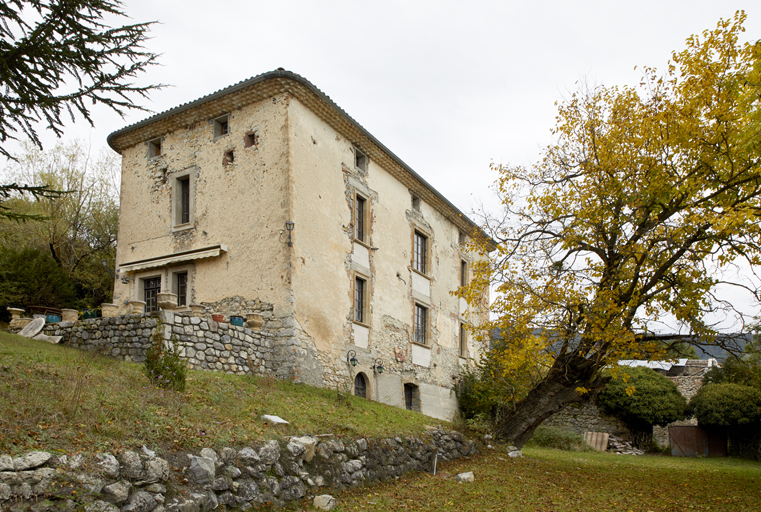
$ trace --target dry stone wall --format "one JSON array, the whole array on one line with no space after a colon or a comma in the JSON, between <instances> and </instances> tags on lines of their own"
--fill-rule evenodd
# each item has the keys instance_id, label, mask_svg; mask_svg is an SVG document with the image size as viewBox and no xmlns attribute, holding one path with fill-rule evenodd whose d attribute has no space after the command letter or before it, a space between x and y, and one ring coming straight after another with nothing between
<instances>
[{"instance_id":1,"label":"dry stone wall","mask_svg":"<svg viewBox=\"0 0 761 512\"><path fill-rule=\"evenodd\" d=\"M411 471L430 471L435 460L449 460L477 453L476 444L458 432L436 428L419 437L341 440L332 436L309 436L268 441L257 447L203 449L198 453L175 453L158 455L145 447L139 451L126 451L114 455L106 453L67 455L38 451L14 458L8 455L0 455L0 510L26 511L149 512L172 512L220 510L246 510L262 504L282 505L286 502L323 493L326 488L340 489L374 483L401 476Z\"/></svg>"},{"instance_id":2,"label":"dry stone wall","mask_svg":"<svg viewBox=\"0 0 761 512\"><path fill-rule=\"evenodd\" d=\"M95 351L130 362L141 362L145 360L145 353L157 328L162 324L164 340L173 340L178 344L181 357L186 360L190 368L212 370L238 374L276 374L281 367L288 367L290 362L278 347L284 342L284 337L280 335L280 329L270 327L271 320L266 319L261 329L234 326L223 322L216 322L208 318L193 316L189 313L177 313L163 311L158 315L127 315L53 324L48 324L43 331L46 335L63 337L61 343L80 349Z\"/></svg>"},{"instance_id":3,"label":"dry stone wall","mask_svg":"<svg viewBox=\"0 0 761 512\"><path fill-rule=\"evenodd\" d=\"M602 432L612 434L621 437L629 437L629 431L623 422L613 417L602 415L595 403L587 402L582 404L575 404L569 406L547 419L542 425L547 426L556 427L564 430L582 434L586 432Z\"/></svg>"}]
</instances>

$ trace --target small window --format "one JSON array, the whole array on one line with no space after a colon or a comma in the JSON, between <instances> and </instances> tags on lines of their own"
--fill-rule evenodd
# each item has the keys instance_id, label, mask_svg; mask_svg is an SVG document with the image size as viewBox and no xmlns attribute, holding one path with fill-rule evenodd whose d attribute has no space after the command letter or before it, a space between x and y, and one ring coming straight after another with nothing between
<instances>
[{"instance_id":1,"label":"small window","mask_svg":"<svg viewBox=\"0 0 761 512\"><path fill-rule=\"evenodd\" d=\"M459 232L458 241L460 246L461 246L465 245L466 241L466 236L464 232L460 231Z\"/></svg>"},{"instance_id":2,"label":"small window","mask_svg":"<svg viewBox=\"0 0 761 512\"><path fill-rule=\"evenodd\" d=\"M415 411L420 413L420 398L419 389L417 385L411 384L404 384L405 406L407 410Z\"/></svg>"},{"instance_id":3,"label":"small window","mask_svg":"<svg viewBox=\"0 0 761 512\"><path fill-rule=\"evenodd\" d=\"M189 176L185 176L177 180L180 190L180 201L179 224L185 224L190 222L190 183Z\"/></svg>"},{"instance_id":4,"label":"small window","mask_svg":"<svg viewBox=\"0 0 761 512\"><path fill-rule=\"evenodd\" d=\"M229 115L225 115L214 119L214 139L229 134Z\"/></svg>"},{"instance_id":5,"label":"small window","mask_svg":"<svg viewBox=\"0 0 761 512\"><path fill-rule=\"evenodd\" d=\"M187 173L179 176L176 176L173 183L172 213L173 227L179 227L186 228L193 220L193 182L191 174Z\"/></svg>"},{"instance_id":6,"label":"small window","mask_svg":"<svg viewBox=\"0 0 761 512\"><path fill-rule=\"evenodd\" d=\"M414 325L414 338L415 342L424 345L428 344L427 343L428 309L420 304L415 304Z\"/></svg>"},{"instance_id":7,"label":"small window","mask_svg":"<svg viewBox=\"0 0 761 512\"><path fill-rule=\"evenodd\" d=\"M355 239L361 241L365 242L366 230L366 199L356 194L355 199Z\"/></svg>"},{"instance_id":8,"label":"small window","mask_svg":"<svg viewBox=\"0 0 761 512\"><path fill-rule=\"evenodd\" d=\"M173 288L173 293L177 294L178 302L178 307L182 307L187 306L188 302L187 294L188 290L188 272L181 272L173 275L174 279Z\"/></svg>"},{"instance_id":9,"label":"small window","mask_svg":"<svg viewBox=\"0 0 761 512\"><path fill-rule=\"evenodd\" d=\"M223 165L232 165L234 162L234 150L229 150L224 153L223 160Z\"/></svg>"},{"instance_id":10,"label":"small window","mask_svg":"<svg viewBox=\"0 0 761 512\"><path fill-rule=\"evenodd\" d=\"M466 261L465 260L461 260L460 273L460 284L463 288L464 287L468 285L468 265Z\"/></svg>"},{"instance_id":11,"label":"small window","mask_svg":"<svg viewBox=\"0 0 761 512\"><path fill-rule=\"evenodd\" d=\"M244 135L244 147L246 148L253 147L258 145L258 134L254 132L250 133L248 133Z\"/></svg>"},{"instance_id":12,"label":"small window","mask_svg":"<svg viewBox=\"0 0 761 512\"><path fill-rule=\"evenodd\" d=\"M459 344L459 357L467 357L467 330L464 323L460 323Z\"/></svg>"},{"instance_id":13,"label":"small window","mask_svg":"<svg viewBox=\"0 0 761 512\"><path fill-rule=\"evenodd\" d=\"M414 269L423 274L425 274L427 269L427 242L428 238L420 232L416 231L414 233Z\"/></svg>"},{"instance_id":14,"label":"small window","mask_svg":"<svg viewBox=\"0 0 761 512\"><path fill-rule=\"evenodd\" d=\"M367 164L368 160L366 155L358 149L354 147L355 161L355 167L363 171L367 171Z\"/></svg>"},{"instance_id":15,"label":"small window","mask_svg":"<svg viewBox=\"0 0 761 512\"><path fill-rule=\"evenodd\" d=\"M413 194L412 197L412 206L413 210L420 211L420 198Z\"/></svg>"},{"instance_id":16,"label":"small window","mask_svg":"<svg viewBox=\"0 0 761 512\"><path fill-rule=\"evenodd\" d=\"M365 377L363 373L358 373L354 380L354 395L363 398L367 398L367 382Z\"/></svg>"},{"instance_id":17,"label":"small window","mask_svg":"<svg viewBox=\"0 0 761 512\"><path fill-rule=\"evenodd\" d=\"M161 287L161 276L156 277L143 279L143 288L144 290L143 299L145 303L145 312L148 313L158 312L159 308L157 302L157 295L160 291Z\"/></svg>"},{"instance_id":18,"label":"small window","mask_svg":"<svg viewBox=\"0 0 761 512\"><path fill-rule=\"evenodd\" d=\"M160 137L149 142L149 157L152 158L162 155L162 141Z\"/></svg>"},{"instance_id":19,"label":"small window","mask_svg":"<svg viewBox=\"0 0 761 512\"><path fill-rule=\"evenodd\" d=\"M354 321L361 323L367 323L367 281L359 277L355 277L354 298Z\"/></svg>"}]
</instances>

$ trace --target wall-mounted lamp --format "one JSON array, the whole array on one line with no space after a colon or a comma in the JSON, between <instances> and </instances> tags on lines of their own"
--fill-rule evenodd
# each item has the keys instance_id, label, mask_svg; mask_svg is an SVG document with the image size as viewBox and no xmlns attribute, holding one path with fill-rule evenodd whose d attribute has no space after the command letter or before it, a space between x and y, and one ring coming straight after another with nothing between
<instances>
[{"instance_id":1,"label":"wall-mounted lamp","mask_svg":"<svg viewBox=\"0 0 761 512\"><path fill-rule=\"evenodd\" d=\"M291 233L295 227L295 223L291 221L287 221L285 224L288 232L288 246L292 248L292 242Z\"/></svg>"},{"instance_id":2,"label":"wall-mounted lamp","mask_svg":"<svg viewBox=\"0 0 761 512\"><path fill-rule=\"evenodd\" d=\"M382 374L384 370L383 364L381 359L376 359L373 365L372 369L379 374Z\"/></svg>"},{"instance_id":3,"label":"wall-mounted lamp","mask_svg":"<svg viewBox=\"0 0 761 512\"><path fill-rule=\"evenodd\" d=\"M131 281L134 281L134 276L124 275L122 276L121 277L121 281L123 284L127 284Z\"/></svg>"},{"instance_id":4,"label":"wall-mounted lamp","mask_svg":"<svg viewBox=\"0 0 761 512\"><path fill-rule=\"evenodd\" d=\"M356 367L358 365L358 361L356 357L356 353L354 350L350 350L347 354L347 363L351 365L352 367Z\"/></svg>"}]
</instances>

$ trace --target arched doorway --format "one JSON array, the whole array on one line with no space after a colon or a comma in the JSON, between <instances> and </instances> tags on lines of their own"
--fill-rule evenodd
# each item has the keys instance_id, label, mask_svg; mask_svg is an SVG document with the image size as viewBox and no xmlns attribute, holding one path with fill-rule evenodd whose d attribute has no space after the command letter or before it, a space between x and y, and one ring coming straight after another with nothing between
<instances>
[{"instance_id":1,"label":"arched doorway","mask_svg":"<svg viewBox=\"0 0 761 512\"><path fill-rule=\"evenodd\" d=\"M359 372L356 376L354 380L354 393L355 395L363 398L367 398L367 379L364 373Z\"/></svg>"}]
</instances>

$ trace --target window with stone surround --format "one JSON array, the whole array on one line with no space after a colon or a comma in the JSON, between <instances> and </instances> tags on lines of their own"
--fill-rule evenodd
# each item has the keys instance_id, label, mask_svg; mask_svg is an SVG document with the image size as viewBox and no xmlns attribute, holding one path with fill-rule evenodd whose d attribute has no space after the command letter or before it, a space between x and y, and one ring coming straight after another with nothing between
<instances>
[{"instance_id":1,"label":"window with stone surround","mask_svg":"<svg viewBox=\"0 0 761 512\"><path fill-rule=\"evenodd\" d=\"M143 290L143 300L145 303L145 312L148 313L158 312L159 308L157 302L157 296L161 289L161 276L157 276L153 277L140 279Z\"/></svg>"},{"instance_id":2,"label":"window with stone surround","mask_svg":"<svg viewBox=\"0 0 761 512\"><path fill-rule=\"evenodd\" d=\"M367 232L366 230L368 225L367 220L368 216L367 207L367 199L358 194L355 194L355 209L354 213L355 233L355 239L362 242L367 242Z\"/></svg>"},{"instance_id":3,"label":"window with stone surround","mask_svg":"<svg viewBox=\"0 0 761 512\"><path fill-rule=\"evenodd\" d=\"M177 174L174 178L173 182L172 199L172 225L173 229L186 229L192 227L193 223L194 189L193 173L189 170Z\"/></svg>"},{"instance_id":4,"label":"window with stone surround","mask_svg":"<svg viewBox=\"0 0 761 512\"><path fill-rule=\"evenodd\" d=\"M229 121L230 117L228 113L213 120L213 133L215 139L226 135L230 132L229 125Z\"/></svg>"},{"instance_id":5,"label":"window with stone surround","mask_svg":"<svg viewBox=\"0 0 761 512\"><path fill-rule=\"evenodd\" d=\"M428 237L416 229L414 233L413 252L414 257L413 262L413 268L422 274L426 274L428 269Z\"/></svg>"},{"instance_id":6,"label":"window with stone surround","mask_svg":"<svg viewBox=\"0 0 761 512\"><path fill-rule=\"evenodd\" d=\"M426 345L428 340L428 323L429 321L428 308L415 302L414 311L414 341L419 344Z\"/></svg>"}]
</instances>

